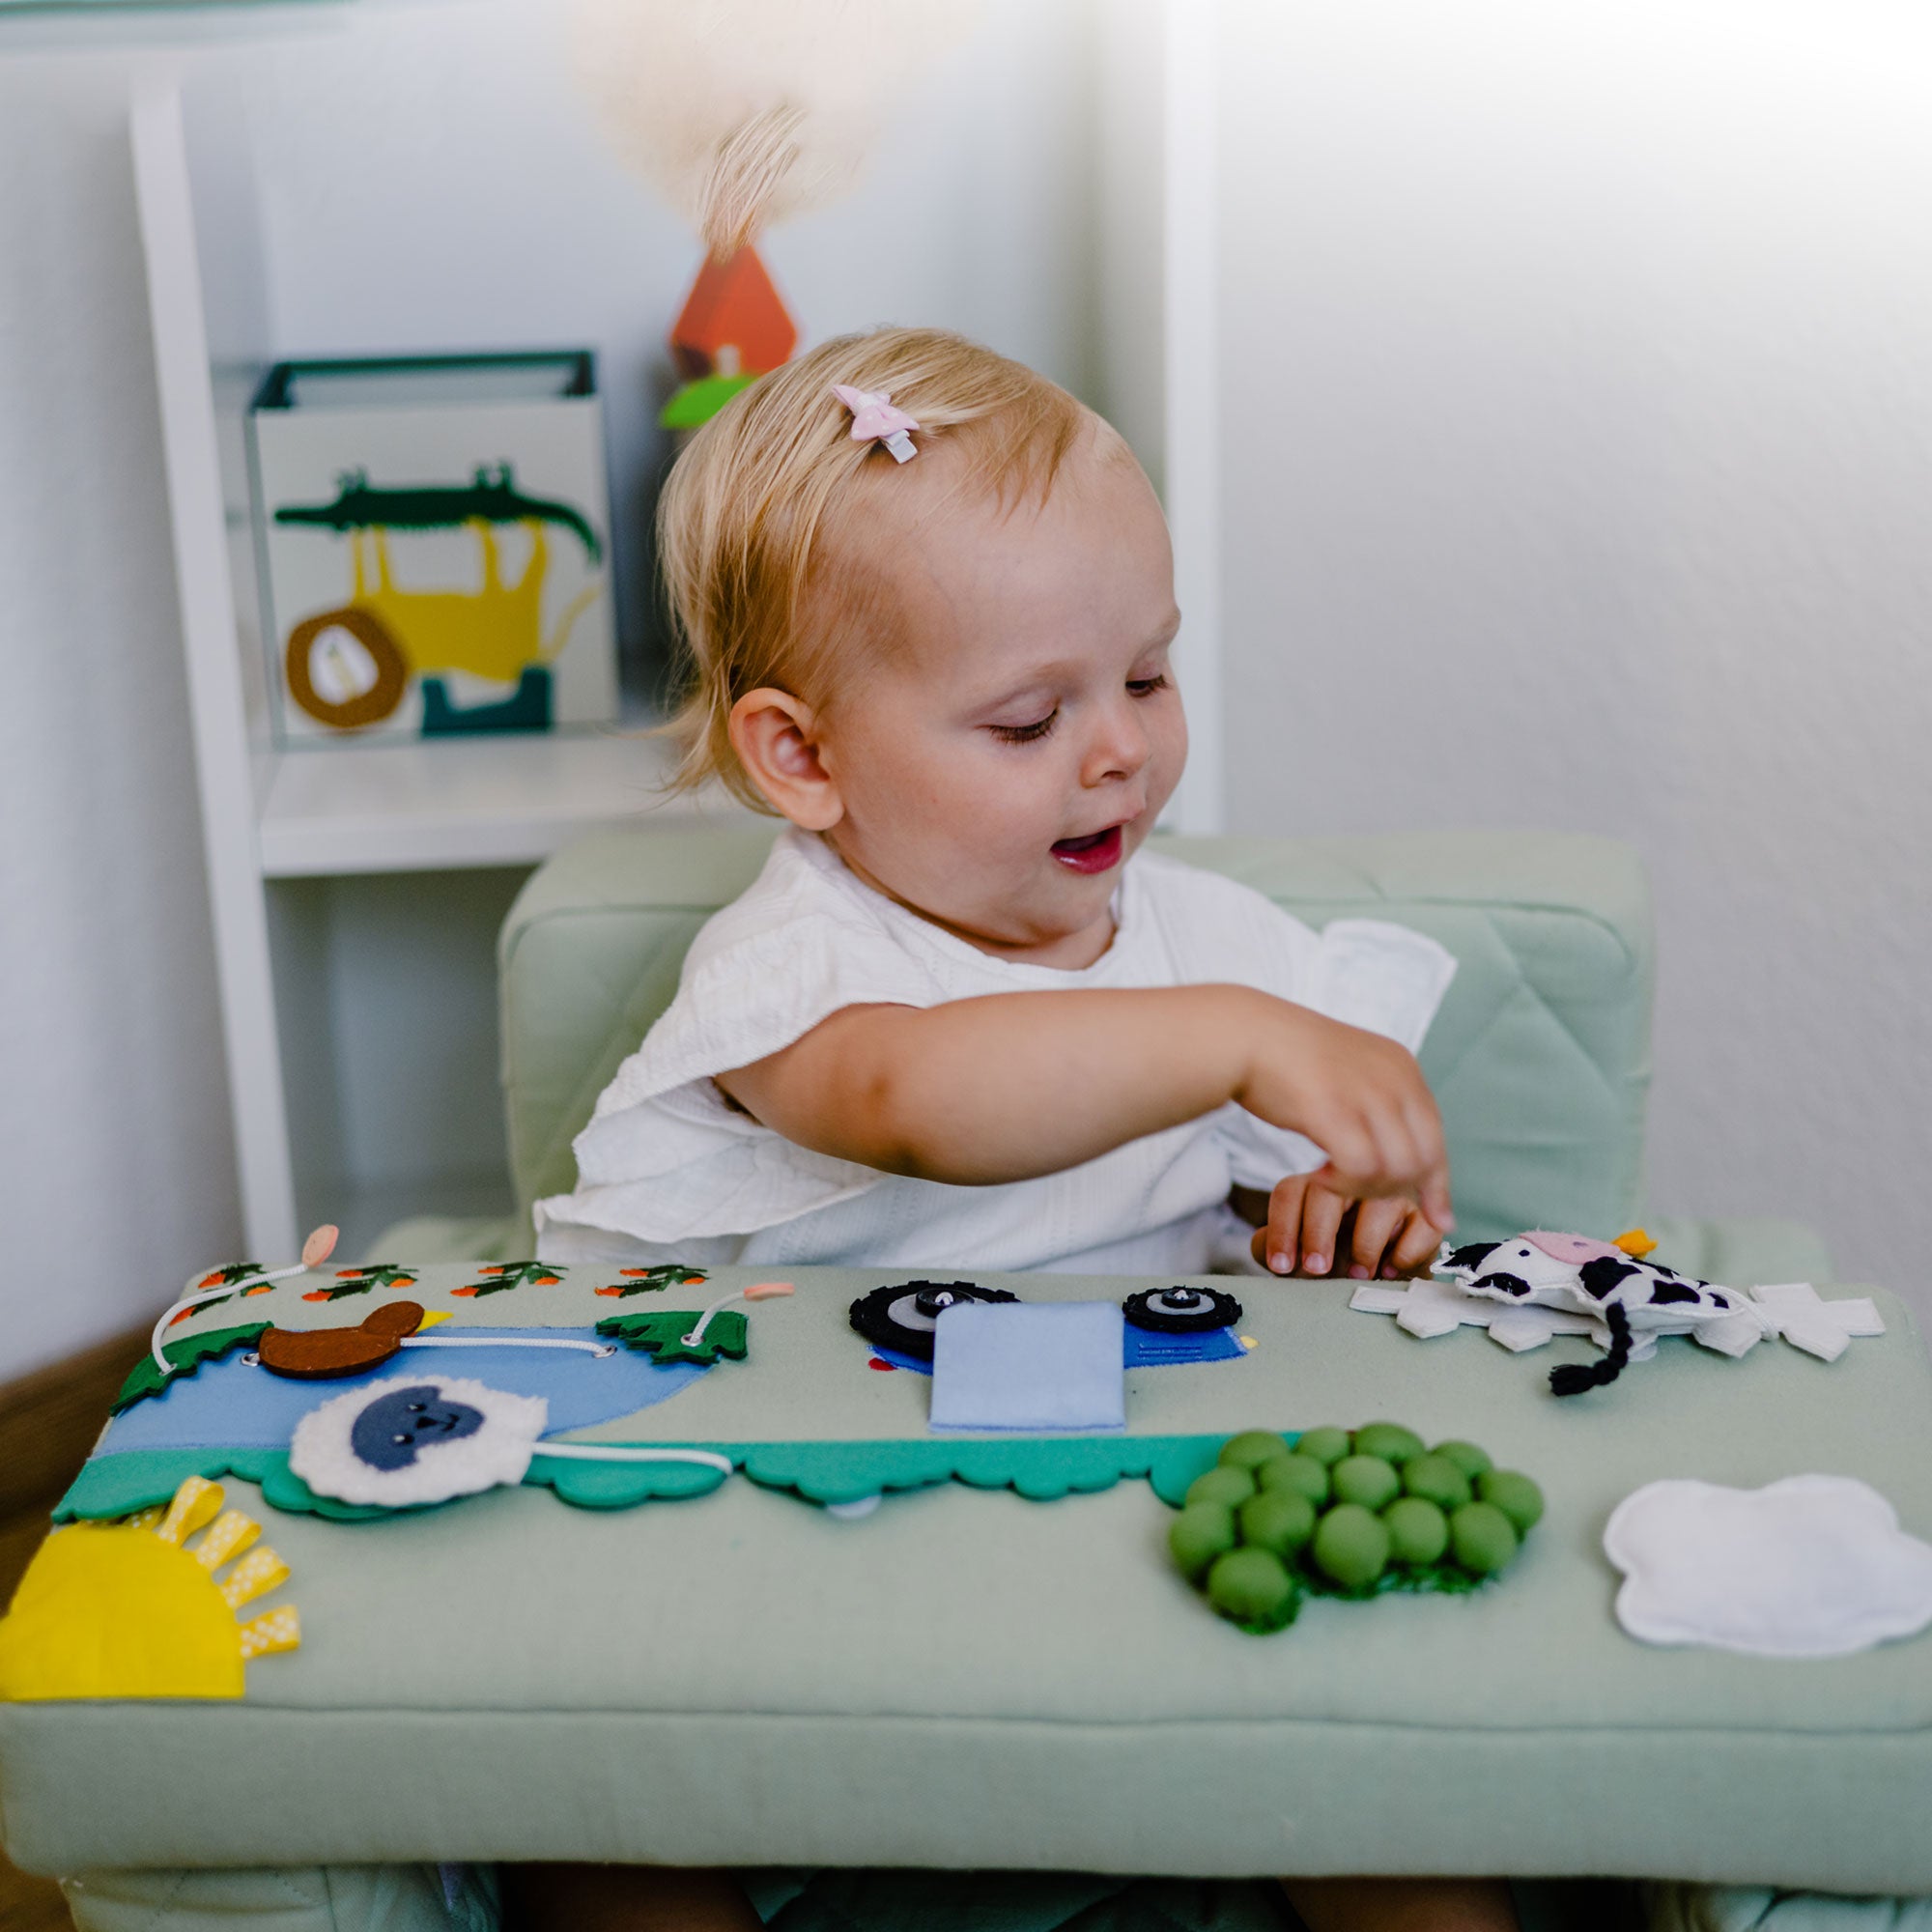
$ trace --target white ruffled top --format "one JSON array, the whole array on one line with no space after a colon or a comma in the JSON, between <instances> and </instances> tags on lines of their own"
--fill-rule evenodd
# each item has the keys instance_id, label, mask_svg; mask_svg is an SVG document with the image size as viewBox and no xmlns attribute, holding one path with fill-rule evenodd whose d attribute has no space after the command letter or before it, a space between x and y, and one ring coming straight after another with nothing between
<instances>
[{"instance_id":1,"label":"white ruffled top","mask_svg":"<svg viewBox=\"0 0 1932 1932\"><path fill-rule=\"evenodd\" d=\"M591 1122L577 1138L578 1188L535 1204L539 1255L550 1261L624 1264L677 1259L695 1264L1135 1273L1203 1271L1228 1223L1226 1202L1234 1184L1264 1189L1323 1160L1312 1144L1229 1104L1192 1122L1143 1137L1070 1170L1009 1184L961 1186L891 1175L792 1144L728 1104L712 1076L777 1053L842 1007L887 1003L924 1009L956 999L1025 990L1153 987L1210 982L1245 983L1418 1048L1455 971L1455 960L1433 939L1383 921L1338 919L1318 933L1242 884L1145 850L1126 864L1115 896L1116 937L1094 965L1070 971L994 958L866 886L819 838L790 829L780 837L757 882L704 925L686 955L678 994L599 1098Z\"/></svg>"}]
</instances>

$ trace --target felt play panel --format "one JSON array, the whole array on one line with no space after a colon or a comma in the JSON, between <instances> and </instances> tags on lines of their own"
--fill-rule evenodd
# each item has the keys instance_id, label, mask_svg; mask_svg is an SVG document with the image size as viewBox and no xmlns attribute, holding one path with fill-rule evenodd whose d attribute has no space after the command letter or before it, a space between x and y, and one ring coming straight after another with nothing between
<instances>
[{"instance_id":1,"label":"felt play panel","mask_svg":"<svg viewBox=\"0 0 1932 1932\"><path fill-rule=\"evenodd\" d=\"M1829 1365L1786 1349L1730 1361L1678 1341L1613 1389L1557 1402L1542 1371L1470 1330L1425 1345L1348 1310L1348 1284L1243 1282L1245 1357L1128 1371L1123 1446L1163 1438L1397 1416L1430 1439L1466 1435L1544 1485L1549 1510L1509 1573L1475 1595L1310 1605L1291 1631L1258 1639L1208 1616L1164 1551L1170 1508L1138 1477L1047 1503L956 1481L929 1481L853 1521L736 1475L702 1496L611 1510L570 1508L534 1484L368 1521L285 1512L232 1476L229 1501L266 1523L299 1585L302 1649L252 1666L242 1699L0 1706L8 1850L29 1869L523 1858L1016 1867L1226 1874L1362 1869L1642 1874L1886 1891L1932 1889L1921 1796L1932 1780L1932 1653L1923 1637L1819 1662L1648 1648L1617 1628L1603 1526L1625 1494L1663 1476L1750 1487L1807 1470L1860 1477L1889 1499L1908 1532L1932 1533L1932 1373L1903 1306L1878 1296L1889 1331ZM707 1368L670 1399L576 1435L602 1439L967 1455L1104 1439L928 1436L929 1378L877 1371L844 1311L886 1277L803 1268L795 1296L750 1310L747 1359ZM613 1306L587 1277L499 1297L497 1323L590 1322ZM1149 1282L988 1276L1034 1301L1117 1300ZM613 1305L693 1304L754 1278L720 1271L705 1285ZM412 1295L464 1319L441 1275L427 1269Z\"/></svg>"},{"instance_id":2,"label":"felt play panel","mask_svg":"<svg viewBox=\"0 0 1932 1932\"><path fill-rule=\"evenodd\" d=\"M287 1442L298 1419L330 1394L421 1372L459 1375L549 1402L552 1433L623 1444L695 1446L724 1456L755 1481L820 1502L839 1502L952 1479L1049 1498L1151 1476L1171 1500L1213 1455L1234 1392L1246 1384L1248 1351L1226 1329L1180 1337L1126 1332L1155 1346L1136 1350L1123 1341L1118 1305L1133 1283L1120 1283L1095 1311L1110 1332L1107 1377L1119 1401L1124 1360L1128 1426L1123 1434L1009 1434L1011 1426L934 1433L929 1426L934 1383L928 1375L891 1371L847 1321L847 1302L781 1295L723 1308L710 1318L697 1350L684 1348L703 1306L759 1281L756 1271L723 1269L700 1281L666 1281L582 1267L522 1270L505 1264L481 1280L473 1264L437 1264L414 1269L391 1290L425 1309L424 1337L360 1375L322 1383L268 1375L250 1357L264 1322L306 1331L363 1321L371 1301L328 1301L302 1275L242 1297L245 1324L228 1300L192 1311L166 1329L165 1350L190 1366L163 1383L142 1365L128 1387L157 1388L117 1413L55 1517L103 1518L164 1501L186 1475L257 1482L274 1508L352 1518L367 1512L313 1493L288 1468ZM724 1480L719 1472L686 1464L569 1463L538 1453L525 1481L584 1507L611 1508L705 1493ZM1068 1277L1013 1277L1027 1292L1022 1316L1064 1313Z\"/></svg>"}]
</instances>

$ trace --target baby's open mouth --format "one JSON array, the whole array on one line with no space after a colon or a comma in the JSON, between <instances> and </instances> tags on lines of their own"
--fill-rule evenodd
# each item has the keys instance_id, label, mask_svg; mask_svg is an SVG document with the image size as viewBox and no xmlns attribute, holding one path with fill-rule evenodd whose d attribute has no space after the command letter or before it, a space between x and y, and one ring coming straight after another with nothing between
<instances>
[{"instance_id":1,"label":"baby's open mouth","mask_svg":"<svg viewBox=\"0 0 1932 1932\"><path fill-rule=\"evenodd\" d=\"M1051 850L1056 860L1072 870L1089 874L1103 872L1118 865L1122 855L1122 827L1117 824L1093 834L1056 841Z\"/></svg>"}]
</instances>

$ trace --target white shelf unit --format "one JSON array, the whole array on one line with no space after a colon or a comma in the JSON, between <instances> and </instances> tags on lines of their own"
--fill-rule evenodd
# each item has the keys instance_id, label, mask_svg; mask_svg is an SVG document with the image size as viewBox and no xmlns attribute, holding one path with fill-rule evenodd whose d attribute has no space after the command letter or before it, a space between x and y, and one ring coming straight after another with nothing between
<instances>
[{"instance_id":1,"label":"white shelf unit","mask_svg":"<svg viewBox=\"0 0 1932 1932\"><path fill-rule=\"evenodd\" d=\"M342 902L357 882L396 873L419 874L412 898L436 917L397 922L397 940L419 978L467 951L469 1006L491 968L493 931L523 874L571 838L595 829L696 815L706 807L661 798L668 750L645 729L486 735L465 741L274 750L265 739L240 465L223 454L238 427L236 363L212 352L204 264L181 84L165 74L140 85L130 107L130 135L148 284L192 726L246 1240L250 1255L280 1259L298 1250L303 1228L326 1217L342 1225L346 1254L404 1211L473 1214L509 1209L509 1181L490 1132L451 1135L456 1158L433 1167L357 1173L344 1145L343 1062L358 1056L344 1033ZM434 996L416 1001L416 1019L434 1025ZM379 968L361 977L394 1005ZM488 1001L476 1011L490 1058Z\"/></svg>"},{"instance_id":2,"label":"white shelf unit","mask_svg":"<svg viewBox=\"0 0 1932 1932\"><path fill-rule=\"evenodd\" d=\"M263 1261L292 1257L307 1225L337 1220L350 1254L384 1224L411 1212L478 1213L510 1205L495 1075L493 933L522 876L567 840L599 827L736 815L722 806L661 801L666 746L640 730L277 751L268 730L240 430L244 400L268 363L330 345L276 338L245 125L230 100L235 62L207 56L191 41L136 61L130 125L246 1246ZM1051 26L1023 0L998 0L989 43L952 78L952 104L927 102L913 156L923 189L881 158L878 196L953 194L964 240L883 306L1026 347L1069 339L1052 314L1080 317L1085 376L1169 497L1186 626L1180 650L1198 749L1171 820L1197 832L1220 825L1218 564L1215 551L1213 9L1192 0L1117 0ZM862 196L789 257L790 294L821 325L856 327L883 312L878 289L848 281L882 223ZM1053 244L1027 142L1094 177L1071 202L1099 236L1088 256ZM1066 92L1013 55L1047 31L1065 63L1078 20L1099 80L1077 139L1065 124ZM331 35L355 34L385 15L414 32L407 10L313 14ZM418 292L417 338L338 346L390 352L443 348ZM973 267L991 235L1028 273ZM1000 192L1015 198L1003 229L979 204ZM979 141L988 165L964 165L951 148ZM476 209L451 208L455 227L477 234ZM1069 281L1040 296L1039 261ZM1015 208L1043 226L1012 242ZM283 44L304 31L270 10ZM452 5L438 15L451 33L469 13Z\"/></svg>"}]
</instances>

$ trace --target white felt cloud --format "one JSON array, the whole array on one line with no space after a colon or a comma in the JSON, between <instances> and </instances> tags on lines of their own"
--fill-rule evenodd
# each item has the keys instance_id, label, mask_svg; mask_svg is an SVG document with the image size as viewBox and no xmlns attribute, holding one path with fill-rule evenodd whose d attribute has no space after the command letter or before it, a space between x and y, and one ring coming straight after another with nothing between
<instances>
[{"instance_id":1,"label":"white felt cloud","mask_svg":"<svg viewBox=\"0 0 1932 1932\"><path fill-rule=\"evenodd\" d=\"M303 1417L293 1434L289 1465L315 1492L354 1503L404 1507L432 1503L521 1481L547 1423L547 1401L497 1390L472 1379L428 1374L399 1378L350 1391L323 1404Z\"/></svg>"},{"instance_id":2,"label":"white felt cloud","mask_svg":"<svg viewBox=\"0 0 1932 1932\"><path fill-rule=\"evenodd\" d=\"M1769 1657L1812 1658L1847 1655L1919 1631L1932 1621L1932 1546L1901 1531L1892 1505L1862 1481L1805 1473L1750 1492L1690 1480L1662 1480L1634 1492L1613 1511L1604 1534L1605 1552L1626 1578L1615 1603L1618 1619L1632 1635L1656 1644L1698 1644Z\"/></svg>"}]
</instances>

